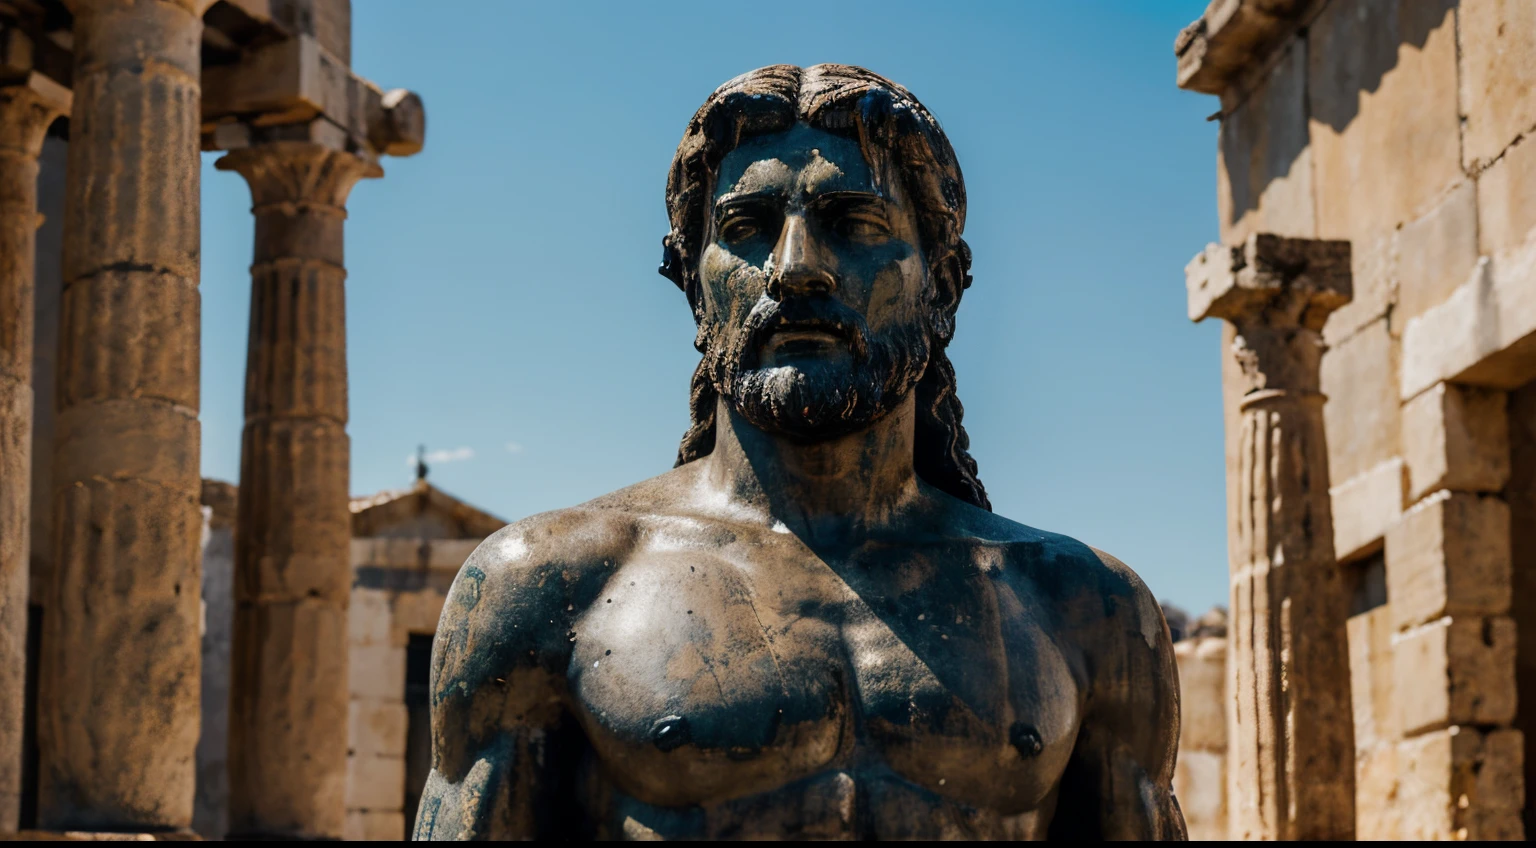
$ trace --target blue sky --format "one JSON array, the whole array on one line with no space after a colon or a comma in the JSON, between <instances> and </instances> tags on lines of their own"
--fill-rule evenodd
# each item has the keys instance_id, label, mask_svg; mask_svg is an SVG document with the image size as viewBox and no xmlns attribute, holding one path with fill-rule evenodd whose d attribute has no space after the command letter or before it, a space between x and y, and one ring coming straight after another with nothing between
<instances>
[{"instance_id":1,"label":"blue sky","mask_svg":"<svg viewBox=\"0 0 1536 848\"><path fill-rule=\"evenodd\" d=\"M718 83L762 64L835 62L865 65L909 87L944 124L966 173L975 286L966 293L952 350L975 456L997 512L1028 524L1072 535L1127 560L1159 596L1198 612L1227 598L1218 328L1187 321L1181 268L1216 232L1214 99L1181 91L1174 84L1173 36L1202 11L1205 2L806 2L669 4L457 2L433 15L407 0L354 0L354 68L385 88L408 87L422 94L428 114L427 149L415 158L385 161L386 177L353 190L347 232L352 490L358 495L407 484L417 443L443 455L432 464L432 482L509 520L579 502L669 469L686 422L693 326L681 294L655 272L666 223L662 190L670 157L692 112ZM214 171L208 155L203 173L203 464L205 476L237 479L252 232L247 189L238 175Z\"/></svg>"}]
</instances>

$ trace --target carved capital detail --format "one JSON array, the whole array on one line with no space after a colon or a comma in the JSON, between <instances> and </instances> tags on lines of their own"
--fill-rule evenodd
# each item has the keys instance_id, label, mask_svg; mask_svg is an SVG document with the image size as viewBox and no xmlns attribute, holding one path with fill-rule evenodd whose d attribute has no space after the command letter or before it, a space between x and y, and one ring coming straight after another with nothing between
<instances>
[{"instance_id":1,"label":"carved capital detail","mask_svg":"<svg viewBox=\"0 0 1536 848\"><path fill-rule=\"evenodd\" d=\"M1292 238L1257 233L1238 245L1211 244L1185 267L1190 319L1199 321L1211 316L1230 321L1238 332L1231 349L1246 380L1245 393L1286 391L1304 394L1317 393L1320 360L1325 347L1320 333L1328 315L1351 300L1350 243L1341 241Z\"/></svg>"},{"instance_id":2,"label":"carved capital detail","mask_svg":"<svg viewBox=\"0 0 1536 848\"><path fill-rule=\"evenodd\" d=\"M1229 320L1241 330L1255 323L1278 328L1302 327L1320 331L1329 314L1349 302L1352 296L1350 242L1285 237L1269 234L1255 234L1239 245L1211 244L1185 267L1189 301L1189 317L1195 322L1211 316Z\"/></svg>"},{"instance_id":3,"label":"carved capital detail","mask_svg":"<svg viewBox=\"0 0 1536 848\"><path fill-rule=\"evenodd\" d=\"M359 179L381 177L383 172L376 163L355 154L338 150L317 143L284 141L267 143L232 151L216 161L215 168L240 173L246 180L252 193L254 209L259 212L265 207L279 205L297 208L320 206L343 210L350 191Z\"/></svg>"},{"instance_id":4,"label":"carved capital detail","mask_svg":"<svg viewBox=\"0 0 1536 848\"><path fill-rule=\"evenodd\" d=\"M69 106L68 92L50 81L34 74L35 84L15 85L0 87L0 155L19 155L35 160L40 154L47 129L57 117L68 112ZM49 90L40 90L39 85L46 85Z\"/></svg>"}]
</instances>

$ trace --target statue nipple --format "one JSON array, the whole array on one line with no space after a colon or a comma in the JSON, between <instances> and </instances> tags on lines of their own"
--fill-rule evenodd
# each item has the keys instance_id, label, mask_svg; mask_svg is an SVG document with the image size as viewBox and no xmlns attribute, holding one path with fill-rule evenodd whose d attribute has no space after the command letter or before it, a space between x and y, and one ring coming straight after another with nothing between
<instances>
[{"instance_id":1,"label":"statue nipple","mask_svg":"<svg viewBox=\"0 0 1536 848\"><path fill-rule=\"evenodd\" d=\"M687 719L677 715L670 715L660 719L653 724L650 734L653 744L660 750L664 752L671 751L685 744L691 740L691 735Z\"/></svg>"},{"instance_id":2,"label":"statue nipple","mask_svg":"<svg viewBox=\"0 0 1536 848\"><path fill-rule=\"evenodd\" d=\"M1042 741L1037 731L1032 726L1022 722L1015 722L1010 729L1010 742L1024 759L1030 759L1040 754L1043 749Z\"/></svg>"}]
</instances>

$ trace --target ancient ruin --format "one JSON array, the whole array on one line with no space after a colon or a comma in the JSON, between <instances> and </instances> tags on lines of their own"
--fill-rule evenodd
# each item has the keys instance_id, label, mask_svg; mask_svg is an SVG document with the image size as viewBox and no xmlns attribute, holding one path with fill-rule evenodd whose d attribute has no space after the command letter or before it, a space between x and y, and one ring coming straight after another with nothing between
<instances>
[{"instance_id":1,"label":"ancient ruin","mask_svg":"<svg viewBox=\"0 0 1536 848\"><path fill-rule=\"evenodd\" d=\"M420 99L406 91L383 92L350 70L351 6L342 0L5 0L0 8L0 420L0 749L0 833L23 827L52 832L188 833L192 824L201 685L199 375L200 153L228 150L219 167L241 173L251 185L256 237L242 480L234 574L228 833L248 837L342 837L348 732L347 605L351 588L342 237L346 192L358 178L382 175L379 157L411 155L423 145L424 117ZM34 245L59 245L57 256L35 255Z\"/></svg>"},{"instance_id":2,"label":"ancient ruin","mask_svg":"<svg viewBox=\"0 0 1536 848\"><path fill-rule=\"evenodd\" d=\"M1226 637L1204 636L1179 645L1186 731L1176 783L1196 838L1520 839L1531 828L1536 651L1536 294L1536 100L1536 4L1495 0L1216 0L1176 41L1178 85L1220 97L1217 169L1221 244L1203 250L1188 269L1190 316L1225 318L1222 352L1232 580L1231 617Z\"/></svg>"},{"instance_id":3,"label":"ancient ruin","mask_svg":"<svg viewBox=\"0 0 1536 848\"><path fill-rule=\"evenodd\" d=\"M946 140L907 91L856 69L767 69L714 100L718 114L752 118L729 132L702 110L673 168L666 268L705 327L690 428L672 474L537 525L513 526L428 484L349 498L344 224L350 189L424 146L424 104L408 90L384 91L352 70L350 0L0 0L0 838L397 838L483 835L1178 836L1184 821L1192 838L1524 839L1536 818L1536 422L1536 5L1522 0L1217 0L1175 40L1177 85L1218 97L1218 244L1191 245L1185 299L1192 319L1221 323L1232 603L1162 642L1150 598L1113 558L991 515L967 446L945 345L968 274L963 185ZM199 479L200 161L210 151L249 187L253 220L252 305L240 485ZM805 305L873 274L845 243L813 237L822 214L849 240L923 247L934 301L886 315ZM877 203L841 186L800 205L750 195L778 159L803 182L824 163L880 181ZM489 617L514 626L536 654L509 689L475 671L467 633ZM1103 658L1142 700L1079 716L1060 692L1115 686L1076 678L1058 645ZM763 526L729 536L674 515L685 480L717 488ZM777 316L729 295L697 232L710 227L741 256ZM1045 595L989 576L1055 558L1101 581ZM530 552L558 594L512 610L496 567ZM430 654L443 609L445 663L471 695L441 698L444 749L432 752ZM951 584L888 552L920 549L969 577ZM454 806L515 760L517 792ZM923 518L990 543L962 547L911 535ZM474 721L482 704L526 706L514 728ZM754 354L802 369L802 381L751 373ZM731 583L706 565L722 557L769 576ZM889 128L910 143L898 157L853 130ZM781 112L804 104L822 123L790 132ZM538 528L593 545L536 550ZM834 445L821 453L784 449L784 433ZM847 566L876 562L905 583L881 583ZM746 328L793 330L756 349ZM806 74L840 79L836 94L803 84ZM790 572L809 552L831 575ZM564 713L515 699L554 694ZM700 175L731 172L730 197ZM876 96L851 108L843 83ZM880 473L856 480L852 454ZM819 389L855 387L860 404ZM1123 742L1136 762L1103 753Z\"/></svg>"}]
</instances>

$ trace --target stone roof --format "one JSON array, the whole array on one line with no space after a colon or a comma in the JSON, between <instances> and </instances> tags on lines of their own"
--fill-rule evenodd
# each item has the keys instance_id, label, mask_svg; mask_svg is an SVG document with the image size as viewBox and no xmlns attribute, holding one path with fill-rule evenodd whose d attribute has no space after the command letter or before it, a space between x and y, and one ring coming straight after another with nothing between
<instances>
[{"instance_id":1,"label":"stone roof","mask_svg":"<svg viewBox=\"0 0 1536 848\"><path fill-rule=\"evenodd\" d=\"M371 537L392 537L482 539L507 525L507 521L471 505L423 480L419 480L409 488L384 490L369 496L355 498L350 501L354 538Z\"/></svg>"}]
</instances>

